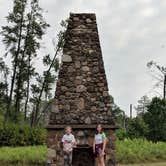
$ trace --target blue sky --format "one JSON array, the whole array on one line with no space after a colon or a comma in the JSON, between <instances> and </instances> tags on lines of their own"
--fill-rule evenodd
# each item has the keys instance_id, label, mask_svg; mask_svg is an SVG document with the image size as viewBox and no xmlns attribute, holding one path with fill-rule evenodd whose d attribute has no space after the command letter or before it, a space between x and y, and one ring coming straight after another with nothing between
<instances>
[{"instance_id":1,"label":"blue sky","mask_svg":"<svg viewBox=\"0 0 166 166\"><path fill-rule=\"evenodd\" d=\"M99 32L100 39L105 67L109 88L110 94L114 97L117 104L129 114L129 105L131 104L136 105L138 99L144 95L148 95L150 97L157 94L153 90L153 86L155 81L150 75L146 66L147 62L153 60L166 67L166 1L164 0L101 0L40 0L41 7L45 10L44 14L46 19L51 26L48 30L48 32L43 41L45 48L41 48L40 54L45 54L49 53L53 54L54 51L52 42L53 38L59 30L59 24L61 20L67 18L70 12L81 12L96 13ZM0 0L0 25L5 24L5 17L11 9L12 5L12 0ZM0 49L3 50L4 48L0 40ZM38 59L38 63L40 63L40 59Z\"/></svg>"}]
</instances>

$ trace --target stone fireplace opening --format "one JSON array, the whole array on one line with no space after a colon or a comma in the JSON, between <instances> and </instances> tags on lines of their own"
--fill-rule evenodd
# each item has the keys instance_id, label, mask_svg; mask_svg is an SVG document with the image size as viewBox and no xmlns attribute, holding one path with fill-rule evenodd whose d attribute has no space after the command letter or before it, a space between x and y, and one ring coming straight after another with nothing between
<instances>
[{"instance_id":1,"label":"stone fireplace opening","mask_svg":"<svg viewBox=\"0 0 166 166\"><path fill-rule=\"evenodd\" d=\"M73 166L94 166L94 160L92 150L93 141L96 130L96 125L100 123L103 127L103 129L106 134L108 141L106 148L107 157L106 160L106 166L115 166L115 132L116 126L111 110L111 104L107 82L102 55L99 38L95 14L91 13L71 13L68 21L68 25L65 37L65 42L63 50L62 63L59 71L58 80L56 86L56 91L55 98L50 106L49 113L50 111L49 122L47 127L48 131L47 143L48 151L48 159L52 166L63 166L63 153L61 144L61 140L64 134L64 128L68 125L72 127L73 133L77 140L77 147L74 148L73 155Z\"/></svg>"},{"instance_id":2,"label":"stone fireplace opening","mask_svg":"<svg viewBox=\"0 0 166 166\"><path fill-rule=\"evenodd\" d=\"M73 151L73 157L72 162L73 166L94 166L95 162L94 163L93 147L85 144L86 145L76 145L78 146L74 148Z\"/></svg>"}]
</instances>

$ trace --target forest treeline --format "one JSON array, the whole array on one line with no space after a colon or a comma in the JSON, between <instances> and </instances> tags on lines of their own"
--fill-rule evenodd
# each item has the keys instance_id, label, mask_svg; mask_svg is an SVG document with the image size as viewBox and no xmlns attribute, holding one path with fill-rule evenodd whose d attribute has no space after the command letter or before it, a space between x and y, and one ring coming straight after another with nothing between
<instances>
[{"instance_id":1,"label":"forest treeline","mask_svg":"<svg viewBox=\"0 0 166 166\"><path fill-rule=\"evenodd\" d=\"M117 106L113 102L113 113L119 126L119 128L116 133L118 138L121 140L128 138L134 139L135 138L141 138L149 140L155 142L162 141L166 142L166 99L157 97L155 97L150 100L147 96L143 96L138 102L138 104L136 108L135 108L137 112L137 116L132 118L125 115L123 110L122 110Z\"/></svg>"},{"instance_id":2,"label":"forest treeline","mask_svg":"<svg viewBox=\"0 0 166 166\"><path fill-rule=\"evenodd\" d=\"M147 69L151 72L149 72L155 81L155 83L153 87L149 92L153 94L153 98L150 98L146 95L142 96L138 101L137 105L133 108L136 110L136 117L129 117L125 115L125 111L124 111L117 106L114 101L113 97L111 97L113 114L114 114L116 120L119 125L119 130L117 130L117 135L119 139L132 138L130 139L137 138L141 138L150 140L155 142L162 141L166 141L166 67L160 65L154 61L151 61L147 63Z\"/></svg>"},{"instance_id":3,"label":"forest treeline","mask_svg":"<svg viewBox=\"0 0 166 166\"><path fill-rule=\"evenodd\" d=\"M1 52L0 63L0 121L1 127L3 124L14 123L19 125L24 124L35 127L38 126L43 126L47 117L49 109L48 108L50 103L54 97L55 93L55 85L60 64L60 56L66 39L64 38L67 25L67 21L61 21L61 29L57 35L55 46L54 44L55 51L54 55L47 54L42 56L40 53L40 49L44 46L42 38L47 34L47 30L50 26L44 18L43 15L43 11L39 5L39 0L13 0L13 7L6 18L6 25L1 26L0 33L5 50ZM150 61L147 66L151 71L157 80L156 87L161 86L163 90L163 95L160 97L155 97L151 99L144 95L139 101L138 104L135 108L137 111L137 116L133 118L130 118L125 115L125 111L120 109L115 103L112 96L110 99L112 102L112 111L118 124L120 129L117 132L117 136L121 139L128 137L133 138L145 138L154 141L166 141L166 68L159 65L156 62ZM42 66L43 70L38 73L36 66ZM41 64L38 62L38 58L43 60Z\"/></svg>"},{"instance_id":4,"label":"forest treeline","mask_svg":"<svg viewBox=\"0 0 166 166\"><path fill-rule=\"evenodd\" d=\"M57 38L57 44L54 45L55 49L54 55L46 54L48 55L41 55L39 51L44 46L42 41L43 37L46 33L49 25L46 21L43 16L43 10L40 8L38 0L13 0L13 8L6 18L6 25L2 25L0 34L3 40L2 41L5 47L5 52L1 52L0 65L0 112L1 120L4 123L8 122L21 123L25 123L29 125L34 126L40 125L40 121L47 115L47 111L48 103L51 102L51 98L53 98L55 91L55 84L59 67L59 60L58 56L63 48L65 31L67 23L64 21L61 22L62 30L58 33ZM39 72L38 73L35 66L39 66L43 65L44 70ZM36 59L42 59L42 64Z\"/></svg>"}]
</instances>

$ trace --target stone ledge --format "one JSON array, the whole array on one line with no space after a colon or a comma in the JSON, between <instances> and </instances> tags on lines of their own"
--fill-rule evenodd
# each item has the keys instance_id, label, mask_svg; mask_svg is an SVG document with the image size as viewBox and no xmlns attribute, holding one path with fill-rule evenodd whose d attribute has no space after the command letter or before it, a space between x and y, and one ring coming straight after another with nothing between
<instances>
[{"instance_id":1,"label":"stone ledge","mask_svg":"<svg viewBox=\"0 0 166 166\"><path fill-rule=\"evenodd\" d=\"M63 125L65 124L61 125L50 125L46 126L46 129L49 130L61 130L65 128L67 125L68 127L68 125L72 127L72 129L95 129L96 127L96 125L80 125L72 124L74 125L70 124ZM105 129L110 129L114 130L118 129L118 126L116 125L102 125L102 128Z\"/></svg>"}]
</instances>

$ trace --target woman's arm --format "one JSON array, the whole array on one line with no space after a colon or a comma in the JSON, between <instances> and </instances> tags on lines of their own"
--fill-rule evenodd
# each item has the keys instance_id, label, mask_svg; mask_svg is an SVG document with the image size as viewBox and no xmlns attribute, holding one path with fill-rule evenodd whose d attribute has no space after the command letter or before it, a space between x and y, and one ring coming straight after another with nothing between
<instances>
[{"instance_id":1,"label":"woman's arm","mask_svg":"<svg viewBox=\"0 0 166 166\"><path fill-rule=\"evenodd\" d=\"M107 138L104 138L103 141L103 147L102 151L104 152L106 147Z\"/></svg>"},{"instance_id":2,"label":"woman's arm","mask_svg":"<svg viewBox=\"0 0 166 166\"><path fill-rule=\"evenodd\" d=\"M93 152L95 152L95 138L93 141Z\"/></svg>"},{"instance_id":3,"label":"woman's arm","mask_svg":"<svg viewBox=\"0 0 166 166\"><path fill-rule=\"evenodd\" d=\"M106 135L105 134L104 132L102 136L103 140L103 147L102 151L104 152L106 147L107 139Z\"/></svg>"}]
</instances>

